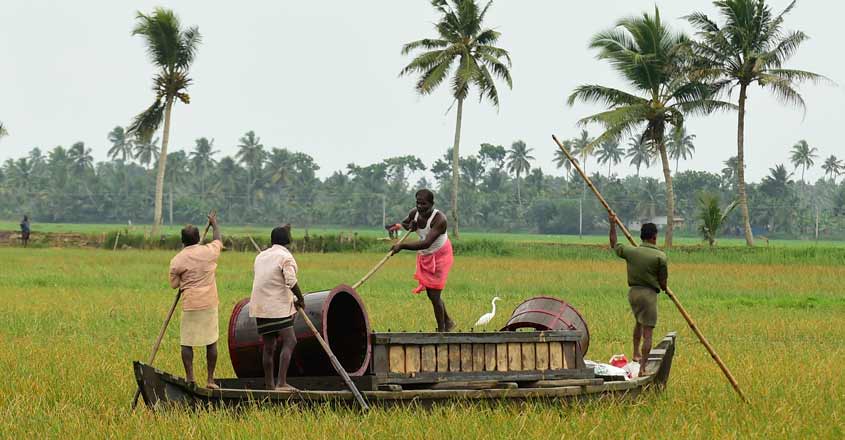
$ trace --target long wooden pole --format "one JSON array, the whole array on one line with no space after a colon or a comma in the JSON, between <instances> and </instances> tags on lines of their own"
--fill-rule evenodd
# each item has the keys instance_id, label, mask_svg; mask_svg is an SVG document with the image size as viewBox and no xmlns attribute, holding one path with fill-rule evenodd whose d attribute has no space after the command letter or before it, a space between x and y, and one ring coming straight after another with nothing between
<instances>
[{"instance_id":1,"label":"long wooden pole","mask_svg":"<svg viewBox=\"0 0 845 440\"><path fill-rule=\"evenodd\" d=\"M173 303L168 312L155 342L152 347L150 355L147 364L152 366L162 341L167 328L177 306L181 296L182 290L179 289L174 299ZM141 390L139 383L139 388L137 389L133 398L132 407L133 412L137 406ZM204 231L200 242L204 241L211 225L208 221ZM209 215L216 213L213 209Z\"/></svg>"},{"instance_id":2,"label":"long wooden pole","mask_svg":"<svg viewBox=\"0 0 845 440\"><path fill-rule=\"evenodd\" d=\"M350 390L364 411L369 409L368 405L351 379L348 374L339 362L329 346L301 307L297 306L296 309L320 344L327 355L332 365L336 371L343 379ZM251 236L247 235L257 252L261 253L261 249Z\"/></svg>"},{"instance_id":3,"label":"long wooden pole","mask_svg":"<svg viewBox=\"0 0 845 440\"><path fill-rule=\"evenodd\" d=\"M382 258L364 277L354 284L352 286L353 289L357 289L382 267L394 254L390 252ZM410 234L412 230L408 230L400 239L396 244L401 244Z\"/></svg>"},{"instance_id":4,"label":"long wooden pole","mask_svg":"<svg viewBox=\"0 0 845 440\"><path fill-rule=\"evenodd\" d=\"M720 368L734 389L745 402L748 403L748 399L740 388L736 380L728 368L715 351L715 350L703 334L694 321L691 316L682 305L672 290L667 287L666 293L701 342L705 347L710 355ZM625 236L632 245L636 246L635 240L621 220L612 209L604 198L569 152L557 138L553 135L552 137L556 144L569 160L601 203L615 220Z\"/></svg>"}]
</instances>

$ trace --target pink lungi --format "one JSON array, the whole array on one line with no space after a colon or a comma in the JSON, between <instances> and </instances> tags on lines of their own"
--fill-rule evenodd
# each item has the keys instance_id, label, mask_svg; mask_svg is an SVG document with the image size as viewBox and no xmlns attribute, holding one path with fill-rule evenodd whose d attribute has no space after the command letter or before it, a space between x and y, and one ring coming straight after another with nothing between
<instances>
[{"instance_id":1,"label":"pink lungi","mask_svg":"<svg viewBox=\"0 0 845 440\"><path fill-rule=\"evenodd\" d=\"M443 290L446 284L448 275L454 261L453 250L450 240L447 239L443 246L439 250L432 254L417 253L416 272L414 277L419 283L418 287L412 293L420 293L428 289Z\"/></svg>"}]
</instances>

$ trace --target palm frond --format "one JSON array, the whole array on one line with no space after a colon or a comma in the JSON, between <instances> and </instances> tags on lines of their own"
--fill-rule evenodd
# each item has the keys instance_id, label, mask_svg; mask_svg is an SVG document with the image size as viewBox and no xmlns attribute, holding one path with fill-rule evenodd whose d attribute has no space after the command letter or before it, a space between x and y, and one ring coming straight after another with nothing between
<instances>
[{"instance_id":1,"label":"palm frond","mask_svg":"<svg viewBox=\"0 0 845 440\"><path fill-rule=\"evenodd\" d=\"M568 105L572 106L579 101L586 103L596 103L605 105L609 107L623 105L630 105L643 104L647 101L642 98L620 90L608 87L597 85L583 85L576 88L570 95L567 100Z\"/></svg>"},{"instance_id":2,"label":"palm frond","mask_svg":"<svg viewBox=\"0 0 845 440\"><path fill-rule=\"evenodd\" d=\"M441 49L449 46L450 43L448 41L441 39L423 39L415 41L406 44L402 47L401 54L406 55L415 50L421 48L428 50Z\"/></svg>"},{"instance_id":3,"label":"palm frond","mask_svg":"<svg viewBox=\"0 0 845 440\"><path fill-rule=\"evenodd\" d=\"M157 99L153 104L144 111L136 116L126 130L127 134L136 136L142 142L148 143L152 137L153 133L157 130L163 120L165 107L164 103L162 99Z\"/></svg>"}]
</instances>

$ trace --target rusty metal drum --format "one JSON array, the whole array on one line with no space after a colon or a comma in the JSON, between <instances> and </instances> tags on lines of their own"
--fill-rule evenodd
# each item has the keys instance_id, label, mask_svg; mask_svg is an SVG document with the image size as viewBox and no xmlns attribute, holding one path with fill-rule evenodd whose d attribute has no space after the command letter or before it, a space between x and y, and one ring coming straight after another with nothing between
<instances>
[{"instance_id":1,"label":"rusty metal drum","mask_svg":"<svg viewBox=\"0 0 845 440\"><path fill-rule=\"evenodd\" d=\"M349 375L360 376L364 374L369 366L371 354L370 334L371 330L367 312L361 299L354 289L346 285L341 285L331 290L305 294L305 312L329 345L332 351ZM234 371L239 378L263 377L262 358L263 343L257 332L255 319L249 316L249 297L240 301L233 310L228 327L228 337L229 353ZM293 354L288 374L292 376L319 376L336 375L326 354L301 317L297 316L294 321L294 329L298 342ZM281 343L273 359L278 360Z\"/></svg>"},{"instance_id":2,"label":"rusty metal drum","mask_svg":"<svg viewBox=\"0 0 845 440\"><path fill-rule=\"evenodd\" d=\"M525 328L531 328L539 331L552 330L577 330L583 333L581 340L578 344L582 355L586 355L589 347L590 335L587 323L579 311L565 301L553 297L541 296L528 299L516 307L507 323L501 330L506 331L513 331Z\"/></svg>"}]
</instances>

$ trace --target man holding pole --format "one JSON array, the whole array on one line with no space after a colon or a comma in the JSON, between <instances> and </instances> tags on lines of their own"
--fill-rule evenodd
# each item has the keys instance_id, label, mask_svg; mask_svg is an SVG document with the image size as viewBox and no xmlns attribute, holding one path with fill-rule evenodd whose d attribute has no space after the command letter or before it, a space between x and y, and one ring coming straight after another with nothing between
<instances>
[{"instance_id":1,"label":"man holding pole","mask_svg":"<svg viewBox=\"0 0 845 440\"><path fill-rule=\"evenodd\" d=\"M266 390L291 391L296 390L286 380L292 354L297 342L293 326L297 306L304 309L304 298L298 284L297 274L298 266L293 256L285 246L290 245L290 223L273 229L271 233L271 247L257 255L254 262L254 281L249 306L249 315L256 319L257 329L263 343L262 362ZM273 371L277 341L280 335L282 339L282 347L278 358L277 371Z\"/></svg>"},{"instance_id":2,"label":"man holding pole","mask_svg":"<svg viewBox=\"0 0 845 440\"><path fill-rule=\"evenodd\" d=\"M629 286L628 299L635 321L633 333L633 361L640 362L648 356L652 346L653 330L657 321L657 296L661 290L667 291L668 267L666 254L656 247L657 237L657 226L651 222L642 225L640 234L642 241L642 246L634 246L618 243L616 228L617 220L611 212L610 221L609 241L617 256L626 260L627 266L627 281Z\"/></svg>"},{"instance_id":3,"label":"man holding pole","mask_svg":"<svg viewBox=\"0 0 845 440\"><path fill-rule=\"evenodd\" d=\"M416 231L419 237L419 241L412 243L398 243L391 247L392 255L404 250L418 251L415 277L420 284L412 292L419 293L425 290L433 306L438 332L450 332L456 325L449 316L441 296L442 292L445 287L448 275L454 260L452 246L447 234L447 223L446 216L434 207L434 195L429 189L421 189L415 194L416 206L400 224L395 225L395 229L402 228L409 230Z\"/></svg>"},{"instance_id":4,"label":"man holding pole","mask_svg":"<svg viewBox=\"0 0 845 440\"><path fill-rule=\"evenodd\" d=\"M180 290L183 298L182 305L183 309L180 332L181 355L186 374L186 379L190 382L194 382L193 359L193 347L206 347L207 365L207 388L214 389L220 388L214 383L214 372L218 355L217 342L219 338L218 319L218 306L219 302L216 281L217 260L223 248L220 232L215 212L208 215L209 226L213 228L213 241L206 245L200 244L200 232L195 225L186 225L180 233L184 249L171 260L169 278L171 287Z\"/></svg>"}]
</instances>

